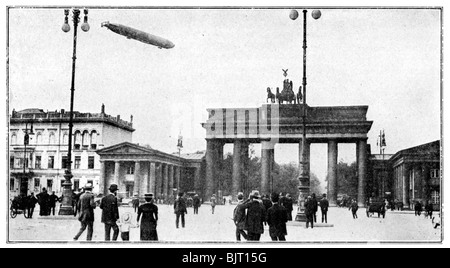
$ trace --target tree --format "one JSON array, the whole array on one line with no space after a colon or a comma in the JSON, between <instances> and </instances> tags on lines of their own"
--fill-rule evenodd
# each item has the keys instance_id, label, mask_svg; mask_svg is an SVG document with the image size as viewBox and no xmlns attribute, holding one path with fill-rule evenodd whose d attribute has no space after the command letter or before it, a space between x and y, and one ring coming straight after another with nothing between
<instances>
[{"instance_id":1,"label":"tree","mask_svg":"<svg viewBox=\"0 0 450 268\"><path fill-rule=\"evenodd\" d=\"M356 161L350 164L340 161L338 164L337 169L338 191L338 195L347 195L354 198L357 198L358 184L357 170Z\"/></svg>"}]
</instances>

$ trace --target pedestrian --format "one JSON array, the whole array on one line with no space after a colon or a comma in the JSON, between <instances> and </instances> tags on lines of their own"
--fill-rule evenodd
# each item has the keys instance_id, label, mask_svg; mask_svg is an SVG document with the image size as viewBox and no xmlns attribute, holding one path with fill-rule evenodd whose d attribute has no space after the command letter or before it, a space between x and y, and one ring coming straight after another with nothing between
<instances>
[{"instance_id":1,"label":"pedestrian","mask_svg":"<svg viewBox=\"0 0 450 268\"><path fill-rule=\"evenodd\" d=\"M266 210L266 211L273 205L268 194L264 195L262 195L262 201L264 206Z\"/></svg>"},{"instance_id":2,"label":"pedestrian","mask_svg":"<svg viewBox=\"0 0 450 268\"><path fill-rule=\"evenodd\" d=\"M305 205L304 203L305 208L306 224L306 228L309 228L309 225L310 223L312 230L314 226L314 210L315 208L314 203L311 196L308 196L305 200Z\"/></svg>"},{"instance_id":3,"label":"pedestrian","mask_svg":"<svg viewBox=\"0 0 450 268\"><path fill-rule=\"evenodd\" d=\"M292 198L289 193L287 193L284 200L284 206L286 209L287 215L287 219L288 221L292 221L293 202Z\"/></svg>"},{"instance_id":4,"label":"pedestrian","mask_svg":"<svg viewBox=\"0 0 450 268\"><path fill-rule=\"evenodd\" d=\"M102 215L101 220L105 227L105 241L110 241L111 237L110 236L110 232L113 228L113 235L112 240L115 241L117 240L119 233L119 229L117 225L117 221L119 218L118 201L116 195L118 188L116 184L111 184L109 188L110 194L105 196L101 200L100 207L102 210Z\"/></svg>"},{"instance_id":5,"label":"pedestrian","mask_svg":"<svg viewBox=\"0 0 450 268\"><path fill-rule=\"evenodd\" d=\"M139 206L140 205L140 201L138 195L136 194L132 200L132 205L135 213L136 213Z\"/></svg>"},{"instance_id":6,"label":"pedestrian","mask_svg":"<svg viewBox=\"0 0 450 268\"><path fill-rule=\"evenodd\" d=\"M267 214L267 222L269 226L269 234L273 242L274 241L286 241L285 237L287 234L286 222L288 221L288 216L289 214L287 209L278 203L279 199L279 194L273 193L271 197L272 202L273 206L268 209ZM288 193L285 197L288 198Z\"/></svg>"},{"instance_id":7,"label":"pedestrian","mask_svg":"<svg viewBox=\"0 0 450 268\"><path fill-rule=\"evenodd\" d=\"M91 192L93 187L91 183L87 183L85 187L85 192L80 196L79 205L80 210L78 219L81 223L81 227L79 231L73 239L76 241L87 228L87 236L86 240L91 242L93 234L94 214L94 210L96 206L93 193Z\"/></svg>"},{"instance_id":8,"label":"pedestrian","mask_svg":"<svg viewBox=\"0 0 450 268\"><path fill-rule=\"evenodd\" d=\"M238 203L233 212L233 220L235 224L236 228L236 239L237 241L241 241L241 235L246 241L248 238L246 231L245 233L246 213L246 209L244 205L244 194L240 191L237 196L238 202Z\"/></svg>"},{"instance_id":9,"label":"pedestrian","mask_svg":"<svg viewBox=\"0 0 450 268\"><path fill-rule=\"evenodd\" d=\"M327 214L329 206L329 202L326 197L326 196L325 192L322 196L322 198L319 204L320 204L322 216L322 224L325 220L325 223L327 223Z\"/></svg>"},{"instance_id":10,"label":"pedestrian","mask_svg":"<svg viewBox=\"0 0 450 268\"><path fill-rule=\"evenodd\" d=\"M35 197L33 192L31 192L31 193L27 198L27 202L28 218L32 218L33 216L35 206L38 201L39 200Z\"/></svg>"},{"instance_id":11,"label":"pedestrian","mask_svg":"<svg viewBox=\"0 0 450 268\"><path fill-rule=\"evenodd\" d=\"M433 215L433 204L432 206L431 202L427 201L425 207L426 214L426 218L430 217L428 218L432 219Z\"/></svg>"},{"instance_id":12,"label":"pedestrian","mask_svg":"<svg viewBox=\"0 0 450 268\"><path fill-rule=\"evenodd\" d=\"M260 241L260 236L264 233L264 229L263 225L266 224L266 212L258 191L254 190L250 195L244 206L247 210L246 223L246 228L248 236L248 241Z\"/></svg>"},{"instance_id":13,"label":"pedestrian","mask_svg":"<svg viewBox=\"0 0 450 268\"><path fill-rule=\"evenodd\" d=\"M193 198L193 204L194 214L198 214L198 210L200 206L200 199L198 195L199 194L195 194Z\"/></svg>"},{"instance_id":14,"label":"pedestrian","mask_svg":"<svg viewBox=\"0 0 450 268\"><path fill-rule=\"evenodd\" d=\"M135 228L139 226L137 225L132 223L132 217L131 213L127 212L121 215L120 219L118 224L121 235L122 242L123 241L129 241L130 239L130 228Z\"/></svg>"},{"instance_id":15,"label":"pedestrian","mask_svg":"<svg viewBox=\"0 0 450 268\"><path fill-rule=\"evenodd\" d=\"M279 205L284 206L285 197L284 196L282 192L280 192L279 197Z\"/></svg>"},{"instance_id":16,"label":"pedestrian","mask_svg":"<svg viewBox=\"0 0 450 268\"><path fill-rule=\"evenodd\" d=\"M318 202L316 196L316 195L317 194L313 193L312 192L311 199L313 203L313 211L314 211L313 215L314 223L318 222L317 221L317 217L316 216L318 209Z\"/></svg>"},{"instance_id":17,"label":"pedestrian","mask_svg":"<svg viewBox=\"0 0 450 268\"><path fill-rule=\"evenodd\" d=\"M215 208L217 201L215 195L216 194L213 194L210 200L212 212L212 214L214 214Z\"/></svg>"},{"instance_id":18,"label":"pedestrian","mask_svg":"<svg viewBox=\"0 0 450 268\"><path fill-rule=\"evenodd\" d=\"M358 205L355 199L353 199L351 204L349 208L349 211L351 208L353 219L357 219L358 218L356 212L357 214L358 206Z\"/></svg>"},{"instance_id":19,"label":"pedestrian","mask_svg":"<svg viewBox=\"0 0 450 268\"><path fill-rule=\"evenodd\" d=\"M79 209L78 204L79 204L78 200L79 202L80 197L83 193L84 189L82 187L82 191L78 192L77 193L74 189L72 192L72 207L74 212L74 216L76 216Z\"/></svg>"},{"instance_id":20,"label":"pedestrian","mask_svg":"<svg viewBox=\"0 0 450 268\"><path fill-rule=\"evenodd\" d=\"M174 212L176 215L176 228L179 228L179 224L180 218L181 216L181 222L182 228L185 228L185 214L187 214L187 210L185 198L184 200L183 196L183 192L180 192L179 191L178 196L174 203Z\"/></svg>"},{"instance_id":21,"label":"pedestrian","mask_svg":"<svg viewBox=\"0 0 450 268\"><path fill-rule=\"evenodd\" d=\"M39 215L42 216L48 216L49 214L48 204L49 202L49 196L45 187L44 187L40 193L36 195L37 199L38 199L38 203L40 207L40 211Z\"/></svg>"},{"instance_id":22,"label":"pedestrian","mask_svg":"<svg viewBox=\"0 0 450 268\"><path fill-rule=\"evenodd\" d=\"M49 215L51 214L55 215L56 202L59 200L58 196L55 195L55 191L52 191L52 193L49 197Z\"/></svg>"},{"instance_id":23,"label":"pedestrian","mask_svg":"<svg viewBox=\"0 0 450 268\"><path fill-rule=\"evenodd\" d=\"M139 206L138 211L137 222L140 227L140 240L145 241L149 240L158 241L157 229L158 213L158 207L154 203L153 198L153 194L149 193L144 195L145 203ZM142 215L142 220L140 220Z\"/></svg>"},{"instance_id":24,"label":"pedestrian","mask_svg":"<svg viewBox=\"0 0 450 268\"><path fill-rule=\"evenodd\" d=\"M415 216L420 216L422 211L422 204L418 201L416 201L414 207L415 212Z\"/></svg>"}]
</instances>

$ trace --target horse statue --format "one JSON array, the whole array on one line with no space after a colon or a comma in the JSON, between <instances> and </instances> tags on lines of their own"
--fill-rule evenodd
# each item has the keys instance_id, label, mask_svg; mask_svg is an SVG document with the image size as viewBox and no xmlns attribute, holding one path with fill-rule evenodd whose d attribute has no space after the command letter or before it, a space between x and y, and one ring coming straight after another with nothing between
<instances>
[{"instance_id":1,"label":"horse statue","mask_svg":"<svg viewBox=\"0 0 450 268\"><path fill-rule=\"evenodd\" d=\"M300 86L297 94L297 103L300 104L301 104L303 98L302 91L302 86Z\"/></svg>"},{"instance_id":2,"label":"horse statue","mask_svg":"<svg viewBox=\"0 0 450 268\"><path fill-rule=\"evenodd\" d=\"M267 90L267 98L266 102L268 102L270 98L271 102L271 103L275 103L276 99L276 98L275 94L272 93L270 87L268 87Z\"/></svg>"},{"instance_id":3,"label":"horse statue","mask_svg":"<svg viewBox=\"0 0 450 268\"><path fill-rule=\"evenodd\" d=\"M283 89L280 94L279 92L279 88L277 88L277 93L276 97L278 100L279 104L283 104L285 101L290 103L291 105L293 101L295 105L296 103L296 95L293 90L293 82L288 80L289 79L285 79L283 83Z\"/></svg>"}]
</instances>

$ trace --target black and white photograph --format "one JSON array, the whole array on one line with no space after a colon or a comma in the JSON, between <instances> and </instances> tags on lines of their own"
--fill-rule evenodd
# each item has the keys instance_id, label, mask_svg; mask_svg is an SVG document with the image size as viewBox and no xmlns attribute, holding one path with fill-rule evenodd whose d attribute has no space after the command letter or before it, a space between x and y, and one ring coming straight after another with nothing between
<instances>
[{"instance_id":1,"label":"black and white photograph","mask_svg":"<svg viewBox=\"0 0 450 268\"><path fill-rule=\"evenodd\" d=\"M315 245L442 245L444 240L443 223L443 132L443 6L304 6L298 1L289 5L241 6L236 5L206 6L126 6L6 5L6 57L4 183L3 212L5 220L4 243L11 246L34 244L75 246L80 245L157 247L162 246L262 246L273 247Z\"/></svg>"}]
</instances>

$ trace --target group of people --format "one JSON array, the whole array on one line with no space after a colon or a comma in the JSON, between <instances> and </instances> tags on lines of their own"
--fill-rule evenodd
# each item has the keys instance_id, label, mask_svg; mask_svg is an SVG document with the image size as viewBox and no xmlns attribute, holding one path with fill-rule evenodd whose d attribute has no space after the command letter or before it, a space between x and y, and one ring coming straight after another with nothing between
<instances>
[{"instance_id":1,"label":"group of people","mask_svg":"<svg viewBox=\"0 0 450 268\"><path fill-rule=\"evenodd\" d=\"M29 195L25 197L25 206L27 210L28 217L30 220L33 216L36 205L38 203L40 208L39 213L40 216L44 216L55 215L56 205L57 202L61 202L62 199L55 194L55 191L52 192L52 194L48 194L47 189L43 188L41 192L35 196L32 191Z\"/></svg>"},{"instance_id":2,"label":"group of people","mask_svg":"<svg viewBox=\"0 0 450 268\"><path fill-rule=\"evenodd\" d=\"M322 223L327 223L327 215L329 206L329 202L327 198L326 199L326 194L323 194L319 202L314 192L311 195L306 197L304 206L305 208L306 224L306 228L310 228L308 227L314 228L314 223L318 222L317 221L317 214L318 208L320 205L322 217Z\"/></svg>"},{"instance_id":3,"label":"group of people","mask_svg":"<svg viewBox=\"0 0 450 268\"><path fill-rule=\"evenodd\" d=\"M113 230L112 241L117 241L120 230L122 241L128 241L129 237L130 228L136 228L140 227L140 240L158 240L158 236L156 230L158 218L158 208L154 203L153 198L153 194L145 194L144 198L146 202L137 208L137 224L132 223L132 216L129 212L119 215L118 202L116 195L119 187L115 184L111 184L109 188L110 193L101 199L99 207L102 211L101 221L104 225L104 229L105 241L111 241L111 229ZM84 187L84 191L81 195L76 206L79 208L78 213L78 219L81 223L81 227L79 231L73 239L78 240L82 233L87 229L87 241L91 241L93 236L94 210L97 205L94 199L94 195L92 192L93 185L89 183Z\"/></svg>"}]
</instances>

